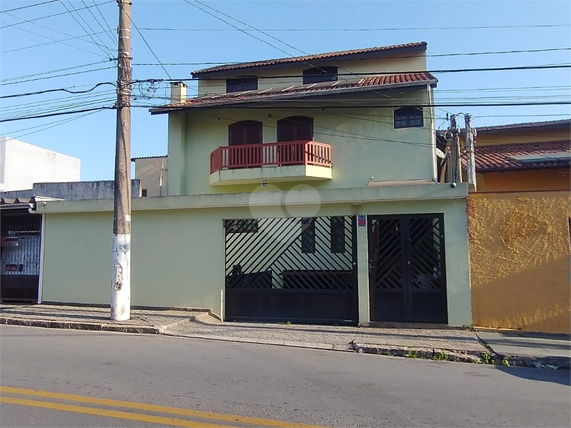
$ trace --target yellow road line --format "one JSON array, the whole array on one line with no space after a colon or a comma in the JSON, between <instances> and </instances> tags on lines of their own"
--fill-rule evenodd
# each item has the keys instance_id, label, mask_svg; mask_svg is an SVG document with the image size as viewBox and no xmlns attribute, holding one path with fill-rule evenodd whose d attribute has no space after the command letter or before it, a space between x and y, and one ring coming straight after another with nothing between
<instances>
[{"instance_id":1,"label":"yellow road line","mask_svg":"<svg viewBox=\"0 0 571 428\"><path fill-rule=\"evenodd\" d=\"M229 425L216 425L187 420L162 417L151 415L141 414L126 412L79 406L65 404L8 397L0 397L0 403L12 404L26 406L70 412L86 414L90 415L130 420L141 422L153 423L161 425L166 425L179 427L196 428L206 427L215 428L227 428Z\"/></svg>"},{"instance_id":2,"label":"yellow road line","mask_svg":"<svg viewBox=\"0 0 571 428\"><path fill-rule=\"evenodd\" d=\"M157 405L101 398L29 389L11 387L7 386L0 386L0 393L4 393L29 396L55 399L114 407L120 407L145 411L200 418L205 419L238 423L256 426L286 428L323 428L318 426L266 419L243 416L222 414Z\"/></svg>"}]
</instances>

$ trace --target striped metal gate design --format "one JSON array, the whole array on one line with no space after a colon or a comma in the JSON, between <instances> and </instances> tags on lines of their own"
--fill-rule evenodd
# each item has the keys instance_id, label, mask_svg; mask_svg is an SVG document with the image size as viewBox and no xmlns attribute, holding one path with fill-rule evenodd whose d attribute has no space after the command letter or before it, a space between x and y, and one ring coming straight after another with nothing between
<instances>
[{"instance_id":1,"label":"striped metal gate design","mask_svg":"<svg viewBox=\"0 0 571 428\"><path fill-rule=\"evenodd\" d=\"M18 215L2 213L1 224L0 258L1 262L0 267L0 298L2 302L37 302L39 281L40 265L41 233L41 216L37 215L23 214Z\"/></svg>"},{"instance_id":2,"label":"striped metal gate design","mask_svg":"<svg viewBox=\"0 0 571 428\"><path fill-rule=\"evenodd\" d=\"M417 215L383 216L369 216L368 226L369 248L369 269L371 321L447 323L447 301L446 290L443 216L439 214L423 214Z\"/></svg>"},{"instance_id":3,"label":"striped metal gate design","mask_svg":"<svg viewBox=\"0 0 571 428\"><path fill-rule=\"evenodd\" d=\"M349 216L338 217L241 219L225 221L226 239L226 257L225 320L284 321L314 323L357 323L358 312L356 270L355 217Z\"/></svg>"}]
</instances>

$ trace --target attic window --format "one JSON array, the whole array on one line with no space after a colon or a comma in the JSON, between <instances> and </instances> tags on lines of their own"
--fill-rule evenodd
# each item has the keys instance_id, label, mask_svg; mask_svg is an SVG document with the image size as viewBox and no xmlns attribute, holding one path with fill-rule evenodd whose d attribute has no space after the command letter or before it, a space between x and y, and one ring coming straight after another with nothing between
<instances>
[{"instance_id":1,"label":"attic window","mask_svg":"<svg viewBox=\"0 0 571 428\"><path fill-rule=\"evenodd\" d=\"M415 107L405 107L394 110L394 128L396 129L400 128L419 127L423 127L423 113L421 108Z\"/></svg>"},{"instance_id":2,"label":"attic window","mask_svg":"<svg viewBox=\"0 0 571 428\"><path fill-rule=\"evenodd\" d=\"M251 90L258 90L258 77L246 77L244 78L235 78L226 80L226 93L235 92L239 92Z\"/></svg>"},{"instance_id":3,"label":"attic window","mask_svg":"<svg viewBox=\"0 0 571 428\"><path fill-rule=\"evenodd\" d=\"M338 67L334 66L322 66L320 67L314 67L307 69L303 71L303 84L310 84L323 82L338 81Z\"/></svg>"}]
</instances>

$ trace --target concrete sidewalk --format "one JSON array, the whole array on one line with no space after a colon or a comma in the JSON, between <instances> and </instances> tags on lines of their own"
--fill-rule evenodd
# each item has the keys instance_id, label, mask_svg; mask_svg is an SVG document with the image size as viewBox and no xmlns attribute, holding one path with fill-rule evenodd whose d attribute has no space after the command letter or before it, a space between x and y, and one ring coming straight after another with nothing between
<instances>
[{"instance_id":1,"label":"concrete sidewalk","mask_svg":"<svg viewBox=\"0 0 571 428\"><path fill-rule=\"evenodd\" d=\"M569 368L571 354L568 338L537 337L515 333L483 332L461 329L364 328L341 326L294 325L261 323L221 323L206 311L187 309L133 309L131 320L124 322L110 322L109 317L109 308L42 304L25 306L19 305L0 305L0 323L5 324L75 329L101 330L134 333L158 334L199 339L283 346L351 352L357 352L439 360L554 368Z\"/></svg>"}]
</instances>

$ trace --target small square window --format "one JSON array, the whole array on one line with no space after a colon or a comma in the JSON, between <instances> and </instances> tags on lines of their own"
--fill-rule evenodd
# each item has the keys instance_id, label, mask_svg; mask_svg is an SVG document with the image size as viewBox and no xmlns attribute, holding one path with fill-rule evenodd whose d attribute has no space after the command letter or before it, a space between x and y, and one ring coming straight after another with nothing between
<instances>
[{"instance_id":1,"label":"small square window","mask_svg":"<svg viewBox=\"0 0 571 428\"><path fill-rule=\"evenodd\" d=\"M406 108L401 108L394 111L394 128L396 129L400 128L417 127L423 127L423 113L422 108L414 107L404 107Z\"/></svg>"},{"instance_id":2,"label":"small square window","mask_svg":"<svg viewBox=\"0 0 571 428\"><path fill-rule=\"evenodd\" d=\"M142 189L142 197L147 197L147 189Z\"/></svg>"},{"instance_id":3,"label":"small square window","mask_svg":"<svg viewBox=\"0 0 571 428\"><path fill-rule=\"evenodd\" d=\"M256 219L240 219L236 220L225 220L224 224L225 228L227 234L232 233L257 233L259 229L258 220Z\"/></svg>"}]
</instances>

